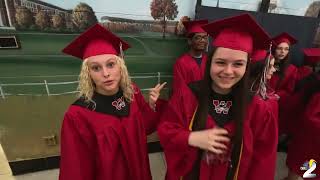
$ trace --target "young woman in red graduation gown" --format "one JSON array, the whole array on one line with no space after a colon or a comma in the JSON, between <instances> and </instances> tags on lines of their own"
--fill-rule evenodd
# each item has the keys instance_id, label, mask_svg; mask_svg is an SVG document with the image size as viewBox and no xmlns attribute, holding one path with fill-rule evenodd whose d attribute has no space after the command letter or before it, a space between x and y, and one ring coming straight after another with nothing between
<instances>
[{"instance_id":1,"label":"young woman in red graduation gown","mask_svg":"<svg viewBox=\"0 0 320 180\"><path fill-rule=\"evenodd\" d=\"M208 42L208 34L200 26L207 24L209 20L195 20L188 22L184 22L184 25L187 32L188 42L189 47L190 45L190 50L186 53L179 57L176 61L173 68L173 81L172 88L173 92L179 89L181 84L185 85L193 81L202 79L204 75L205 67L207 61L207 57L206 53Z\"/></svg>"},{"instance_id":2,"label":"young woman in red graduation gown","mask_svg":"<svg viewBox=\"0 0 320 180\"><path fill-rule=\"evenodd\" d=\"M290 129L291 137L288 148L287 159L286 163L289 169L288 178L287 176L286 180L297 180L302 177L305 172L300 169L306 161L307 163L312 159L316 161L317 165L320 161L320 140L319 136L320 128L320 71L315 71L297 83L296 90L294 94L288 102L288 106L287 110L293 115L287 117L291 119ZM313 48L311 49L305 49L305 61L314 68L320 61L320 49ZM320 171L318 167L311 173L315 173L317 175L312 179L320 179Z\"/></svg>"},{"instance_id":3,"label":"young woman in red graduation gown","mask_svg":"<svg viewBox=\"0 0 320 180\"><path fill-rule=\"evenodd\" d=\"M158 122L161 105L156 106L156 102L159 96L160 91L164 85L159 84L150 91L149 103L146 103L138 87L131 83L125 63L121 55L123 50L129 48L129 45L100 25L96 24L78 37L62 51L65 53L83 59L82 67L79 78L79 99L74 102L69 108L65 114L61 132L61 145L60 180L125 180L129 179L144 180L152 180L150 170L146 143L147 137L145 136L155 130Z\"/></svg>"},{"instance_id":4,"label":"young woman in red graduation gown","mask_svg":"<svg viewBox=\"0 0 320 180\"><path fill-rule=\"evenodd\" d=\"M272 99L277 100L273 102L276 102L279 98L279 97L269 85L268 82L276 71L275 66L274 68L275 58L269 53L267 52L271 52L263 49L258 49L253 52L253 53L251 57L250 68L250 73L249 78L251 87L251 91L256 92L264 99ZM278 109L275 109L274 112L278 112ZM278 104L273 107L278 108Z\"/></svg>"},{"instance_id":5,"label":"young woman in red graduation gown","mask_svg":"<svg viewBox=\"0 0 320 180\"><path fill-rule=\"evenodd\" d=\"M277 71L272 77L270 81L270 85L276 92L281 98L290 95L293 91L294 90L297 73L297 67L291 64L290 63L289 55L290 47L298 41L295 39L287 33L284 32L277 36L272 39L275 44L272 49L272 53L275 58L275 64Z\"/></svg>"},{"instance_id":6,"label":"young woman in red graduation gown","mask_svg":"<svg viewBox=\"0 0 320 180\"><path fill-rule=\"evenodd\" d=\"M249 96L249 87L247 89L249 56L252 52L253 46L258 46L259 41L268 41L268 36L248 13L214 22L203 27L214 39L213 43L214 49L212 55L209 55L204 80L190 83L182 88L179 93L174 94L171 98L158 128L158 132L162 146L163 146L167 164L166 180L223 180L228 179L251 180L270 180L274 179L277 139L277 125L276 116L273 111L274 108L261 97L257 95Z\"/></svg>"},{"instance_id":7,"label":"young woman in red graduation gown","mask_svg":"<svg viewBox=\"0 0 320 180\"><path fill-rule=\"evenodd\" d=\"M297 81L298 71L297 67L290 62L289 53L291 46L298 41L288 33L284 32L273 38L274 45L272 49L272 53L275 58L275 66L277 71L272 77L269 82L270 86L280 98L279 101L279 134L288 134L288 129L287 127L290 122L286 117L283 110L287 104L287 100L292 94L294 90L296 81Z\"/></svg>"}]
</instances>

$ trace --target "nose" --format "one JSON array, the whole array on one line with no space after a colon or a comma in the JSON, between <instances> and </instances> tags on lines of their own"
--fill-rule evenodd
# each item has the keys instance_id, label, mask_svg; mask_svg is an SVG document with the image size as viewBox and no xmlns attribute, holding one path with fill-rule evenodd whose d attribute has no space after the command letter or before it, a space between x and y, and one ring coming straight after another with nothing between
<instances>
[{"instance_id":1,"label":"nose","mask_svg":"<svg viewBox=\"0 0 320 180\"><path fill-rule=\"evenodd\" d=\"M105 77L109 77L110 75L110 73L108 69L107 68L103 68L103 76Z\"/></svg>"},{"instance_id":2,"label":"nose","mask_svg":"<svg viewBox=\"0 0 320 180\"><path fill-rule=\"evenodd\" d=\"M232 74L233 72L233 68L231 64L227 64L225 67L223 72L225 73L223 74Z\"/></svg>"}]
</instances>

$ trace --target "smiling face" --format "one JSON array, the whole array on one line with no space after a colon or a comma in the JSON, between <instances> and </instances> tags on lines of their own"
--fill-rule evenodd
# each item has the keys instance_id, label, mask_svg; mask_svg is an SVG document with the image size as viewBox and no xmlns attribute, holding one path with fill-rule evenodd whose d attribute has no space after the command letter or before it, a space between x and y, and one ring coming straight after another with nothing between
<instances>
[{"instance_id":1,"label":"smiling face","mask_svg":"<svg viewBox=\"0 0 320 180\"><path fill-rule=\"evenodd\" d=\"M192 49L196 51L205 51L207 49L208 41L208 34L206 33L196 33L192 36L193 37L189 39L189 43Z\"/></svg>"},{"instance_id":2,"label":"smiling face","mask_svg":"<svg viewBox=\"0 0 320 180\"><path fill-rule=\"evenodd\" d=\"M212 81L213 79L212 85L212 89L216 92L222 94L226 94L230 92L231 92L233 86L239 82L245 74L247 65L248 57L248 53L247 53L243 51L230 49L228 48L218 47L213 55L210 70L210 74Z\"/></svg>"},{"instance_id":3,"label":"smiling face","mask_svg":"<svg viewBox=\"0 0 320 180\"><path fill-rule=\"evenodd\" d=\"M89 74L95 85L96 89L97 92L104 95L112 95L117 93L119 89L120 85L121 75L121 71L119 63L115 55L103 54L105 55L100 55L89 57L87 60L89 70Z\"/></svg>"}]
</instances>

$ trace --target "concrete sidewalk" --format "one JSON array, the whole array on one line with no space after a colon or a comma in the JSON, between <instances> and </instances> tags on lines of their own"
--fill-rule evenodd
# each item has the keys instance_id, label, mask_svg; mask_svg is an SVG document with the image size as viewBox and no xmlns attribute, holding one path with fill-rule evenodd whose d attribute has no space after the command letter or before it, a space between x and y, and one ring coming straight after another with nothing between
<instances>
[{"instance_id":1,"label":"concrete sidewalk","mask_svg":"<svg viewBox=\"0 0 320 180\"><path fill-rule=\"evenodd\" d=\"M163 155L162 153L151 153L153 154L149 154L151 170L153 178L153 180L164 180L165 175L166 167ZM55 170L39 171L41 172L32 173L16 176L16 180L56 180L58 179L59 169L53 169ZM275 180L280 180L286 176L287 174L287 169L285 165L285 161L286 155L285 153L278 153L277 166L277 170Z\"/></svg>"}]
</instances>

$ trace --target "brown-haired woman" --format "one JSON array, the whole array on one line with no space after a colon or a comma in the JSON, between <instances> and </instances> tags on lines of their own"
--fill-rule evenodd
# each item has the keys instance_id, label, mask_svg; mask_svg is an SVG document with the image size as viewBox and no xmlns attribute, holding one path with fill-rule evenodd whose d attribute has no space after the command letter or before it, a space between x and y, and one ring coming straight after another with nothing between
<instances>
[{"instance_id":1,"label":"brown-haired woman","mask_svg":"<svg viewBox=\"0 0 320 180\"><path fill-rule=\"evenodd\" d=\"M166 180L223 180L227 179L252 180L269 180L274 179L277 139L277 122L270 106L260 96L249 94L248 81L248 67L250 56L254 48L259 48L259 44L269 41L269 37L249 14L244 14L211 23L203 27L214 39L213 43L214 49L208 60L204 80L193 82L182 88L180 92L173 95L166 111L163 115L158 130L160 141L163 147L167 163Z\"/></svg>"}]
</instances>

